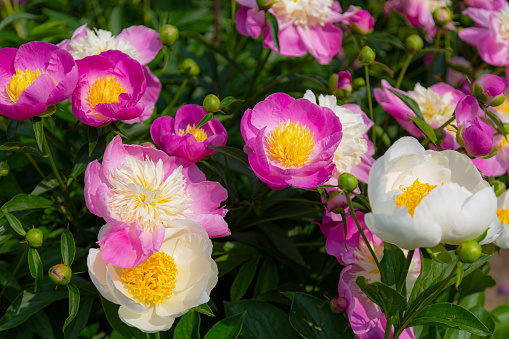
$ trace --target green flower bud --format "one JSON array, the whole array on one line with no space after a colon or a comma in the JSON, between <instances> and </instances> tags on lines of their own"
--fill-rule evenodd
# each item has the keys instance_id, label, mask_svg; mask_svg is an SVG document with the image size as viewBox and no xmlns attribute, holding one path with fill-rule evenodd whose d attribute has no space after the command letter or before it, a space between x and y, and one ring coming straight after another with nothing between
<instances>
[{"instance_id":1,"label":"green flower bud","mask_svg":"<svg viewBox=\"0 0 509 339\"><path fill-rule=\"evenodd\" d=\"M495 107L499 106L500 105L504 102L506 98L505 95L501 95L496 97L495 97L491 103L490 102L490 106Z\"/></svg>"},{"instance_id":2,"label":"green flower bud","mask_svg":"<svg viewBox=\"0 0 509 339\"><path fill-rule=\"evenodd\" d=\"M376 54L370 47L366 45L361 50L358 57L359 63L359 64L363 65L371 63L375 60Z\"/></svg>"},{"instance_id":3,"label":"green flower bud","mask_svg":"<svg viewBox=\"0 0 509 339\"><path fill-rule=\"evenodd\" d=\"M200 72L200 69L196 62L193 59L187 58L180 64L179 69L180 73L187 76L198 76Z\"/></svg>"},{"instance_id":4,"label":"green flower bud","mask_svg":"<svg viewBox=\"0 0 509 339\"><path fill-rule=\"evenodd\" d=\"M331 93L335 95L338 89L338 86L339 78L338 74L333 74L329 77L328 84L328 88Z\"/></svg>"},{"instance_id":5,"label":"green flower bud","mask_svg":"<svg viewBox=\"0 0 509 339\"><path fill-rule=\"evenodd\" d=\"M6 162L4 161L5 162L0 162L0 177L7 176L10 172L10 168Z\"/></svg>"},{"instance_id":6,"label":"green flower bud","mask_svg":"<svg viewBox=\"0 0 509 339\"><path fill-rule=\"evenodd\" d=\"M171 45L175 44L179 37L179 32L178 28L172 25L168 24L161 26L159 33L160 33L160 39L163 44L167 45Z\"/></svg>"},{"instance_id":7,"label":"green flower bud","mask_svg":"<svg viewBox=\"0 0 509 339\"><path fill-rule=\"evenodd\" d=\"M485 92L482 86L478 83L474 83L471 88L471 94L479 101L484 103L488 101L489 97L489 95L485 93Z\"/></svg>"},{"instance_id":8,"label":"green flower bud","mask_svg":"<svg viewBox=\"0 0 509 339\"><path fill-rule=\"evenodd\" d=\"M491 184L497 197L501 195L505 192L506 188L505 184L503 182L496 180L498 181L493 181Z\"/></svg>"},{"instance_id":9,"label":"green flower bud","mask_svg":"<svg viewBox=\"0 0 509 339\"><path fill-rule=\"evenodd\" d=\"M72 271L70 267L64 264L59 264L50 268L48 272L49 279L54 283L58 285L67 285L71 281L72 275Z\"/></svg>"},{"instance_id":10,"label":"green flower bud","mask_svg":"<svg viewBox=\"0 0 509 339\"><path fill-rule=\"evenodd\" d=\"M461 23L463 27L470 27L475 25L475 23L472 18L468 15L461 15L460 20Z\"/></svg>"},{"instance_id":11,"label":"green flower bud","mask_svg":"<svg viewBox=\"0 0 509 339\"><path fill-rule=\"evenodd\" d=\"M352 83L353 87L353 89L357 91L362 89L366 86L365 79L363 78L355 78Z\"/></svg>"},{"instance_id":12,"label":"green flower bud","mask_svg":"<svg viewBox=\"0 0 509 339\"><path fill-rule=\"evenodd\" d=\"M423 48L423 42L422 38L418 35L414 34L409 36L405 39L405 44L406 48L414 53L415 53L419 51Z\"/></svg>"},{"instance_id":13,"label":"green flower bud","mask_svg":"<svg viewBox=\"0 0 509 339\"><path fill-rule=\"evenodd\" d=\"M447 7L440 7L442 8L437 8L433 13L433 19L437 25L442 26L446 25L452 21L452 14L449 8Z\"/></svg>"},{"instance_id":14,"label":"green flower bud","mask_svg":"<svg viewBox=\"0 0 509 339\"><path fill-rule=\"evenodd\" d=\"M43 243L43 233L40 229L32 228L26 234L25 239L28 244L33 248L35 248L40 247Z\"/></svg>"},{"instance_id":15,"label":"green flower bud","mask_svg":"<svg viewBox=\"0 0 509 339\"><path fill-rule=\"evenodd\" d=\"M213 94L208 94L205 98L203 102L203 109L208 112L211 113L218 111L220 106L220 100L217 96Z\"/></svg>"},{"instance_id":16,"label":"green flower bud","mask_svg":"<svg viewBox=\"0 0 509 339\"><path fill-rule=\"evenodd\" d=\"M274 0L256 0L256 2L260 10L266 10L270 9L273 5L274 4Z\"/></svg>"},{"instance_id":17,"label":"green flower bud","mask_svg":"<svg viewBox=\"0 0 509 339\"><path fill-rule=\"evenodd\" d=\"M472 240L468 241L467 241L460 243L461 244L457 247L456 251L461 261L467 263L472 263L479 259L482 253L482 249L481 245L477 242Z\"/></svg>"},{"instance_id":18,"label":"green flower bud","mask_svg":"<svg viewBox=\"0 0 509 339\"><path fill-rule=\"evenodd\" d=\"M352 192L356 189L358 185L358 181L354 175L348 173L344 173L339 176L338 181L338 186L343 190Z\"/></svg>"}]
</instances>

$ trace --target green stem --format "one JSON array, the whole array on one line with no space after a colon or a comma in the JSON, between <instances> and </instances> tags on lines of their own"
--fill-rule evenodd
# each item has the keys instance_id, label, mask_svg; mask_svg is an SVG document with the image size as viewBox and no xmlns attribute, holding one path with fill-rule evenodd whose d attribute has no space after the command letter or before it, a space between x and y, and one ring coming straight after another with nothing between
<instances>
[{"instance_id":1,"label":"green stem","mask_svg":"<svg viewBox=\"0 0 509 339\"><path fill-rule=\"evenodd\" d=\"M410 63L413 57L413 53L408 53L406 58L399 75L395 88L399 89L405 74Z\"/></svg>"},{"instance_id":2,"label":"green stem","mask_svg":"<svg viewBox=\"0 0 509 339\"><path fill-rule=\"evenodd\" d=\"M44 173L38 165L34 160L32 156L30 154L26 153L25 154L28 159L32 164L36 170L42 178L42 179L46 179L46 177Z\"/></svg>"},{"instance_id":3,"label":"green stem","mask_svg":"<svg viewBox=\"0 0 509 339\"><path fill-rule=\"evenodd\" d=\"M163 116L168 115L169 111L174 107L177 101L181 95L189 80L189 79L187 76L181 84L177 92L172 99L170 103L166 108L161 114Z\"/></svg>"},{"instance_id":4,"label":"green stem","mask_svg":"<svg viewBox=\"0 0 509 339\"><path fill-rule=\"evenodd\" d=\"M157 332L156 331L155 336L156 339L160 339L161 338L160 333L161 332Z\"/></svg>"},{"instance_id":5,"label":"green stem","mask_svg":"<svg viewBox=\"0 0 509 339\"><path fill-rule=\"evenodd\" d=\"M17 265L14 270L9 277L5 285L2 289L0 293L0 300L4 293L10 282L17 272L21 266L22 262L23 262L25 257L28 252L29 246L27 245Z\"/></svg>"},{"instance_id":6,"label":"green stem","mask_svg":"<svg viewBox=\"0 0 509 339\"><path fill-rule=\"evenodd\" d=\"M390 317L387 321L385 329L385 334L384 339L390 339L393 325L393 317Z\"/></svg>"},{"instance_id":7,"label":"green stem","mask_svg":"<svg viewBox=\"0 0 509 339\"><path fill-rule=\"evenodd\" d=\"M366 85L368 97L368 101L369 107L370 117L374 124L376 125L376 123L374 117L372 101L371 94L369 78L369 72L368 65L363 66L365 69ZM376 154L376 137L375 128L372 128L372 135L374 151Z\"/></svg>"},{"instance_id":8,"label":"green stem","mask_svg":"<svg viewBox=\"0 0 509 339\"><path fill-rule=\"evenodd\" d=\"M406 279L411 262L414 254L415 250L410 250L407 255L404 265L402 273L398 283L396 287L399 293L400 292L401 293L406 282Z\"/></svg>"},{"instance_id":9,"label":"green stem","mask_svg":"<svg viewBox=\"0 0 509 339\"><path fill-rule=\"evenodd\" d=\"M19 21L17 20L16 19L13 23L15 29L18 36L19 37L24 39L25 38L25 34L23 29ZM11 0L3 0L8 16L10 16L14 14L14 10L10 1Z\"/></svg>"}]
</instances>

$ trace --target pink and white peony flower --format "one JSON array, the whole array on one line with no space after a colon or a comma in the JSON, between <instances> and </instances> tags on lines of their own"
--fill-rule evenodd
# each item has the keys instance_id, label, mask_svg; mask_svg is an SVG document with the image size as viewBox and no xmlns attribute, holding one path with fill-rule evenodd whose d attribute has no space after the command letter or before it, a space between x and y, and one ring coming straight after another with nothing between
<instances>
[{"instance_id":1,"label":"pink and white peony flower","mask_svg":"<svg viewBox=\"0 0 509 339\"><path fill-rule=\"evenodd\" d=\"M497 216L503 226L503 230L501 234L494 242L494 244L504 249L509 249L509 191L505 191L502 195L497 198Z\"/></svg>"}]
</instances>

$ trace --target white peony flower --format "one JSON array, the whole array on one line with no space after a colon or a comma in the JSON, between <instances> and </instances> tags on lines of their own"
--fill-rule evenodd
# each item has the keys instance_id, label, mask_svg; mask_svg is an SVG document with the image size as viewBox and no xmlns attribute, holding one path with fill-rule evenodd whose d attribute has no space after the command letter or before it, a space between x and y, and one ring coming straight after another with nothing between
<instances>
[{"instance_id":1,"label":"white peony flower","mask_svg":"<svg viewBox=\"0 0 509 339\"><path fill-rule=\"evenodd\" d=\"M502 233L502 226L496 216L496 197L492 188L482 178L470 159L465 155L450 150L439 152L425 149L414 137L404 137L395 142L384 155L374 163L369 176L368 191L372 212L365 215L365 223L371 231L384 241L395 244L406 249L413 249L421 247L432 247L440 243L458 244L464 241L475 239L489 227L488 235L481 244L493 242Z\"/></svg>"},{"instance_id":2,"label":"white peony flower","mask_svg":"<svg viewBox=\"0 0 509 339\"><path fill-rule=\"evenodd\" d=\"M155 253L140 265L132 268L120 268L102 260L100 249L90 249L87 261L89 271L92 281L104 298L116 304L120 304L119 313L120 319L130 326L134 326L147 333L152 333L168 330L172 325L176 317L183 315L191 308L200 305L209 301L209 294L218 281L218 272L216 262L211 258L212 244L205 230L198 223L191 221L186 222L192 224L190 228L166 228L165 238L159 251Z\"/></svg>"}]
</instances>

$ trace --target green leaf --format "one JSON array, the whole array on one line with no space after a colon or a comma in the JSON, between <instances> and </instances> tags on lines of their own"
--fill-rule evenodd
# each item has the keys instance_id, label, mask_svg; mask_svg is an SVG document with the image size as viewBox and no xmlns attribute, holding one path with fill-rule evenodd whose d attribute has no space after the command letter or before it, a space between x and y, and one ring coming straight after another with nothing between
<instances>
[{"instance_id":1,"label":"green leaf","mask_svg":"<svg viewBox=\"0 0 509 339\"><path fill-rule=\"evenodd\" d=\"M14 120L10 120L7 130L7 139L9 142L17 140L16 139L17 130L21 122L22 121Z\"/></svg>"},{"instance_id":2,"label":"green leaf","mask_svg":"<svg viewBox=\"0 0 509 339\"><path fill-rule=\"evenodd\" d=\"M462 281L464 273L464 270L463 265L461 261L458 261L457 266L456 279L456 281L455 286L457 290Z\"/></svg>"},{"instance_id":3,"label":"green leaf","mask_svg":"<svg viewBox=\"0 0 509 339\"><path fill-rule=\"evenodd\" d=\"M430 325L439 325L462 330L479 335L486 336L490 334L489 329L471 312L460 306L453 304L443 302L445 303L438 303L427 306L414 317L409 326Z\"/></svg>"},{"instance_id":4,"label":"green leaf","mask_svg":"<svg viewBox=\"0 0 509 339\"><path fill-rule=\"evenodd\" d=\"M276 290L278 286L279 282L279 275L277 266L274 260L269 258L265 259L260 268L257 276L257 280L253 294L255 297L264 293L271 290Z\"/></svg>"},{"instance_id":5,"label":"green leaf","mask_svg":"<svg viewBox=\"0 0 509 339\"><path fill-rule=\"evenodd\" d=\"M47 179L41 181L34 189L30 194L36 196L46 192L52 189L53 189L59 185L57 181L55 179L51 178L47 178Z\"/></svg>"},{"instance_id":6,"label":"green leaf","mask_svg":"<svg viewBox=\"0 0 509 339\"><path fill-rule=\"evenodd\" d=\"M248 339L266 338L277 339L291 339L298 338L291 325L287 314L280 309L266 302L251 300L242 300L234 304L224 302L225 311L227 316L237 314L246 313L242 330L242 337Z\"/></svg>"},{"instance_id":7,"label":"green leaf","mask_svg":"<svg viewBox=\"0 0 509 339\"><path fill-rule=\"evenodd\" d=\"M39 118L45 118L50 116L56 113L56 105L50 105L52 106L48 106L46 110L42 113L36 116Z\"/></svg>"},{"instance_id":8,"label":"green leaf","mask_svg":"<svg viewBox=\"0 0 509 339\"><path fill-rule=\"evenodd\" d=\"M400 312L405 310L407 304L406 297L399 293L394 289L380 282L376 282L369 284L364 276L360 276L356 279L356 283L362 291L366 294L369 299L381 307L382 312L388 317L394 316Z\"/></svg>"},{"instance_id":9,"label":"green leaf","mask_svg":"<svg viewBox=\"0 0 509 339\"><path fill-rule=\"evenodd\" d=\"M243 152L243 151L236 148L227 146L217 147L213 147L209 146L208 148L227 155L241 162L249 168L250 168L247 154Z\"/></svg>"},{"instance_id":10,"label":"green leaf","mask_svg":"<svg viewBox=\"0 0 509 339\"><path fill-rule=\"evenodd\" d=\"M43 266L39 254L37 250L33 248L29 248L28 255L28 261L30 273L33 278L35 278L34 288L34 292L37 292L37 290L43 278Z\"/></svg>"},{"instance_id":11,"label":"green leaf","mask_svg":"<svg viewBox=\"0 0 509 339\"><path fill-rule=\"evenodd\" d=\"M69 296L69 315L68 317L65 321L63 326L62 331L65 331L66 328L76 316L78 312L79 308L80 298L80 294L79 290L77 286L71 283L67 285Z\"/></svg>"},{"instance_id":12,"label":"green leaf","mask_svg":"<svg viewBox=\"0 0 509 339\"><path fill-rule=\"evenodd\" d=\"M225 339L236 339L239 335L241 331L245 315L245 312L224 319L218 322L208 331L204 337L204 339L214 339L218 338Z\"/></svg>"},{"instance_id":13,"label":"green leaf","mask_svg":"<svg viewBox=\"0 0 509 339\"><path fill-rule=\"evenodd\" d=\"M208 305L209 304L203 303L205 304L202 304L193 308L193 310L206 315L210 317L215 317L214 313Z\"/></svg>"},{"instance_id":14,"label":"green leaf","mask_svg":"<svg viewBox=\"0 0 509 339\"><path fill-rule=\"evenodd\" d=\"M15 216L7 212L3 212L4 217L5 216L13 230L15 231L22 236L26 236L26 232L21 223Z\"/></svg>"},{"instance_id":15,"label":"green leaf","mask_svg":"<svg viewBox=\"0 0 509 339\"><path fill-rule=\"evenodd\" d=\"M234 103L235 102L243 102L246 100L237 99L232 96L228 96L221 101L219 109L221 110L226 107Z\"/></svg>"},{"instance_id":16,"label":"green leaf","mask_svg":"<svg viewBox=\"0 0 509 339\"><path fill-rule=\"evenodd\" d=\"M260 258L259 256L246 262L241 266L239 271L231 287L230 294L232 302L234 303L242 298L251 284L255 274Z\"/></svg>"},{"instance_id":17,"label":"green leaf","mask_svg":"<svg viewBox=\"0 0 509 339\"><path fill-rule=\"evenodd\" d=\"M441 147L439 143L437 143L437 137L432 127L423 120L408 115L408 116L417 126L426 136L437 148L441 149Z\"/></svg>"},{"instance_id":18,"label":"green leaf","mask_svg":"<svg viewBox=\"0 0 509 339\"><path fill-rule=\"evenodd\" d=\"M84 328L85 328L89 318L93 303L94 298L89 296L84 296L81 300L81 304L79 308L78 312L75 318L67 326L64 331L64 339L77 339Z\"/></svg>"},{"instance_id":19,"label":"green leaf","mask_svg":"<svg viewBox=\"0 0 509 339\"><path fill-rule=\"evenodd\" d=\"M2 30L8 25L13 22L17 20L24 19L36 19L39 17L38 16L33 14L27 13L23 13L19 12L21 13L15 13L10 15L0 22L0 30Z\"/></svg>"},{"instance_id":20,"label":"green leaf","mask_svg":"<svg viewBox=\"0 0 509 339\"><path fill-rule=\"evenodd\" d=\"M498 128L499 132L501 132L501 134L507 137L505 131L505 129L503 123L498 116L494 113L487 109L484 110L484 111L495 124Z\"/></svg>"},{"instance_id":21,"label":"green leaf","mask_svg":"<svg viewBox=\"0 0 509 339\"><path fill-rule=\"evenodd\" d=\"M440 263L447 264L451 264L452 262L452 258L448 251L446 249L442 244L439 244L434 247L430 248L426 248L426 250L432 258Z\"/></svg>"},{"instance_id":22,"label":"green leaf","mask_svg":"<svg viewBox=\"0 0 509 339\"><path fill-rule=\"evenodd\" d=\"M491 314L480 305L476 305L467 309L475 315L481 322L485 324L489 331L492 332L495 330L495 325L494 320ZM448 328L443 338L444 339L477 339L482 337L472 334L468 332L450 328ZM496 338L494 335L492 338Z\"/></svg>"},{"instance_id":23,"label":"green leaf","mask_svg":"<svg viewBox=\"0 0 509 339\"><path fill-rule=\"evenodd\" d=\"M134 327L129 326L122 321L119 317L118 312L120 305L116 305L105 299L101 296L102 305L107 319L112 328L119 333L125 338L146 339L145 333Z\"/></svg>"},{"instance_id":24,"label":"green leaf","mask_svg":"<svg viewBox=\"0 0 509 339\"><path fill-rule=\"evenodd\" d=\"M40 337L47 339L51 339L55 338L54 334L49 317L47 315L44 311L45 310L41 310L30 317L26 323L26 325Z\"/></svg>"},{"instance_id":25,"label":"green leaf","mask_svg":"<svg viewBox=\"0 0 509 339\"><path fill-rule=\"evenodd\" d=\"M202 126L208 122L213 119L213 113L208 113L203 117L196 127L198 128Z\"/></svg>"},{"instance_id":26,"label":"green leaf","mask_svg":"<svg viewBox=\"0 0 509 339\"><path fill-rule=\"evenodd\" d=\"M1 211L6 212L20 211L24 210L37 209L45 209L50 207L54 204L52 201L45 198L33 195L19 194L14 196L11 200L5 203L0 209Z\"/></svg>"},{"instance_id":27,"label":"green leaf","mask_svg":"<svg viewBox=\"0 0 509 339\"><path fill-rule=\"evenodd\" d=\"M405 256L402 250L398 246L384 242L384 252L382 260L380 262L380 267L383 273L384 280L382 282L388 286L395 288L398 283L403 272L403 268L405 260Z\"/></svg>"},{"instance_id":28,"label":"green leaf","mask_svg":"<svg viewBox=\"0 0 509 339\"><path fill-rule=\"evenodd\" d=\"M75 249L75 242L72 233L67 229L65 229L62 234L61 237L61 251L62 255L63 263L68 266L71 266L74 260L76 250Z\"/></svg>"},{"instance_id":29,"label":"green leaf","mask_svg":"<svg viewBox=\"0 0 509 339\"><path fill-rule=\"evenodd\" d=\"M0 268L0 284L1 286L5 286L8 280L12 273L13 272L8 271L5 269L1 267ZM18 290L22 290L21 289L17 281L14 277L12 277L9 282L8 288L9 287L14 288Z\"/></svg>"},{"instance_id":30,"label":"green leaf","mask_svg":"<svg viewBox=\"0 0 509 339\"><path fill-rule=\"evenodd\" d=\"M200 327L200 317L199 313L192 310L190 310L181 317L175 329L173 339L200 339L199 329Z\"/></svg>"},{"instance_id":31,"label":"green leaf","mask_svg":"<svg viewBox=\"0 0 509 339\"><path fill-rule=\"evenodd\" d=\"M395 95L415 113L417 117L423 121L424 121L424 118L418 104L411 98L408 96L396 90L392 89L387 89Z\"/></svg>"},{"instance_id":32,"label":"green leaf","mask_svg":"<svg viewBox=\"0 0 509 339\"><path fill-rule=\"evenodd\" d=\"M112 130L118 135L126 139L130 140L129 136L114 123L116 122L111 122L109 125L111 129Z\"/></svg>"},{"instance_id":33,"label":"green leaf","mask_svg":"<svg viewBox=\"0 0 509 339\"><path fill-rule=\"evenodd\" d=\"M70 176L75 178L84 172L88 164L93 161L97 159L103 155L106 147L106 134L100 137L95 148L89 156L89 148L88 144L83 145L78 152Z\"/></svg>"},{"instance_id":34,"label":"green leaf","mask_svg":"<svg viewBox=\"0 0 509 339\"><path fill-rule=\"evenodd\" d=\"M281 228L275 224L269 223L263 224L258 226L267 236L279 251L293 261L302 266L307 266L307 265L292 239L288 236L288 232Z\"/></svg>"},{"instance_id":35,"label":"green leaf","mask_svg":"<svg viewBox=\"0 0 509 339\"><path fill-rule=\"evenodd\" d=\"M341 315L332 311L329 306L329 302L301 292L281 293L289 298L292 302L289 318L291 326L303 337L309 339L329 339L332 334L337 338L354 338L354 335L346 319Z\"/></svg>"},{"instance_id":36,"label":"green leaf","mask_svg":"<svg viewBox=\"0 0 509 339\"><path fill-rule=\"evenodd\" d=\"M366 41L375 41L379 42L392 44L392 45L405 50L406 48L403 42L398 39L393 35L386 33L373 33L371 34L363 37L362 39Z\"/></svg>"},{"instance_id":37,"label":"green leaf","mask_svg":"<svg viewBox=\"0 0 509 339\"><path fill-rule=\"evenodd\" d=\"M36 149L32 147L26 146L19 142L7 142L0 146L0 151L5 151L20 152L39 157L46 157L46 156L42 154Z\"/></svg>"},{"instance_id":38,"label":"green leaf","mask_svg":"<svg viewBox=\"0 0 509 339\"><path fill-rule=\"evenodd\" d=\"M23 323L33 314L39 311L48 305L55 301L67 298L67 294L61 290L39 291L35 294L25 289L14 301L9 307L4 315L0 320L0 331L15 327Z\"/></svg>"},{"instance_id":39,"label":"green leaf","mask_svg":"<svg viewBox=\"0 0 509 339\"><path fill-rule=\"evenodd\" d=\"M88 135L88 141L89 151L88 155L91 156L93 151L95 148L97 144L98 140L98 133L97 128L92 126L88 126L87 137Z\"/></svg>"},{"instance_id":40,"label":"green leaf","mask_svg":"<svg viewBox=\"0 0 509 339\"><path fill-rule=\"evenodd\" d=\"M267 11L265 12L267 21L269 25L270 31L271 36L278 53L280 53L280 48L278 32L279 30L277 18L272 14Z\"/></svg>"},{"instance_id":41,"label":"green leaf","mask_svg":"<svg viewBox=\"0 0 509 339\"><path fill-rule=\"evenodd\" d=\"M458 291L461 299L462 299L471 294L481 292L496 285L496 282L493 277L485 273L480 269L476 269L470 274L468 279L464 279L459 287Z\"/></svg>"},{"instance_id":42,"label":"green leaf","mask_svg":"<svg viewBox=\"0 0 509 339\"><path fill-rule=\"evenodd\" d=\"M421 53L449 53L454 52L450 49L437 47L427 47L420 50Z\"/></svg>"},{"instance_id":43,"label":"green leaf","mask_svg":"<svg viewBox=\"0 0 509 339\"><path fill-rule=\"evenodd\" d=\"M392 78L394 77L394 73L391 68L383 63L382 63L378 61L373 61L369 64L372 66L376 66L381 68Z\"/></svg>"},{"instance_id":44,"label":"green leaf","mask_svg":"<svg viewBox=\"0 0 509 339\"><path fill-rule=\"evenodd\" d=\"M44 153L43 146L44 135L43 120L42 118L36 116L32 118L33 123L33 127L36 141L40 150Z\"/></svg>"}]
</instances>

